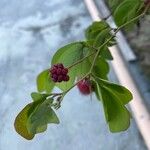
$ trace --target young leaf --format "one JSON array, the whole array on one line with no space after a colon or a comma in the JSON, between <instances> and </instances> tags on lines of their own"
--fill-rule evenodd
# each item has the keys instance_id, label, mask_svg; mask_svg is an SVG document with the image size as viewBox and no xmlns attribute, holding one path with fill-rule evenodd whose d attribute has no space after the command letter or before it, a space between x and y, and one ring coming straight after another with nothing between
<instances>
[{"instance_id":1,"label":"young leaf","mask_svg":"<svg viewBox=\"0 0 150 150\"><path fill-rule=\"evenodd\" d=\"M38 104L37 106L31 114L28 119L27 124L27 128L29 132L29 133L34 134L38 133L43 132L47 129L47 124L49 123L53 123L58 124L59 122L59 120L52 108L49 105L49 100L45 100L44 102Z\"/></svg>"},{"instance_id":2,"label":"young leaf","mask_svg":"<svg viewBox=\"0 0 150 150\"><path fill-rule=\"evenodd\" d=\"M37 88L39 92L42 92L47 91L45 92L50 93L54 87L55 84L54 83L51 79L49 74L49 70L47 70L49 69L45 70L38 75L37 80Z\"/></svg>"},{"instance_id":3,"label":"young leaf","mask_svg":"<svg viewBox=\"0 0 150 150\"><path fill-rule=\"evenodd\" d=\"M104 43L112 36L110 32L112 30L108 28L107 28L103 30L97 35L97 36L94 43L94 47L99 47ZM106 45L108 45L106 46L110 45L110 40ZM114 40L114 39L113 38L113 40Z\"/></svg>"},{"instance_id":4,"label":"young leaf","mask_svg":"<svg viewBox=\"0 0 150 150\"><path fill-rule=\"evenodd\" d=\"M101 57L100 57L96 60L95 67L94 65L93 71L94 75L98 77L103 79L107 79L107 76L109 72L109 66L107 62L105 61L106 60Z\"/></svg>"},{"instance_id":5,"label":"young leaf","mask_svg":"<svg viewBox=\"0 0 150 150\"><path fill-rule=\"evenodd\" d=\"M86 39L89 40L95 39L99 33L103 31L104 29L109 28L110 28L106 21L95 21L97 22L93 22L92 25L91 25L86 29L85 34Z\"/></svg>"},{"instance_id":6,"label":"young leaf","mask_svg":"<svg viewBox=\"0 0 150 150\"><path fill-rule=\"evenodd\" d=\"M120 26L126 22L130 21L130 20L138 15L139 8L140 8L142 3L144 2L140 0L124 0L116 9L114 13L114 18L117 25Z\"/></svg>"},{"instance_id":7,"label":"young leaf","mask_svg":"<svg viewBox=\"0 0 150 150\"><path fill-rule=\"evenodd\" d=\"M14 124L16 132L26 139L29 140L33 139L34 138L34 134L28 132L26 125L29 113L30 108L31 110L32 104L33 103L31 103L27 105L17 116L15 120L15 123Z\"/></svg>"}]
</instances>

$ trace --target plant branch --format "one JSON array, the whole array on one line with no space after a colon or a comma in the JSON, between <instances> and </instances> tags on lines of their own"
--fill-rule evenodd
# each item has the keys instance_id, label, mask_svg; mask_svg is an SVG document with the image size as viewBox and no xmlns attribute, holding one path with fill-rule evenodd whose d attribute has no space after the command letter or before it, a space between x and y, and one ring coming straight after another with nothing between
<instances>
[{"instance_id":1,"label":"plant branch","mask_svg":"<svg viewBox=\"0 0 150 150\"><path fill-rule=\"evenodd\" d=\"M99 48L95 55L92 65L90 69L90 73L92 73L93 68L95 64L97 58L100 52L100 51L102 48L103 47L116 36L112 35L108 40L105 40L107 41L103 43Z\"/></svg>"},{"instance_id":2,"label":"plant branch","mask_svg":"<svg viewBox=\"0 0 150 150\"><path fill-rule=\"evenodd\" d=\"M110 18L112 15L112 13L110 13L110 14L102 19L102 20L106 20Z\"/></svg>"},{"instance_id":3,"label":"plant branch","mask_svg":"<svg viewBox=\"0 0 150 150\"><path fill-rule=\"evenodd\" d=\"M73 88L81 81L91 74L89 71L85 76L84 76L77 82L67 90L64 92L62 93L65 94L66 94Z\"/></svg>"},{"instance_id":4,"label":"plant branch","mask_svg":"<svg viewBox=\"0 0 150 150\"><path fill-rule=\"evenodd\" d=\"M54 93L51 95L57 95L55 96L62 95L63 97L73 88L82 80L88 76L92 74L92 71L95 64L97 58L102 48L110 41L114 38L118 31L119 31L126 26L131 23L144 16L149 8L150 6L150 4L148 4L144 11L143 12L143 13L127 22L122 25L116 29L113 35L108 39L98 48L93 47L89 46L89 48L92 48L96 50L96 52L94 52L86 56L80 60L76 62L67 68L69 69L85 60L87 58L95 54L95 56L91 67L89 72L84 76L77 82L67 90L61 93Z\"/></svg>"},{"instance_id":5,"label":"plant branch","mask_svg":"<svg viewBox=\"0 0 150 150\"><path fill-rule=\"evenodd\" d=\"M111 36L105 43L100 46L98 51L97 52L95 56L91 67L90 72L92 72L94 66L97 58L102 47L106 45L110 40L112 40L117 33L119 31L126 26L131 23L144 16L149 8L150 7L150 3L149 3L143 12L143 13L134 18L120 26L121 27L118 27L114 33L115 34Z\"/></svg>"}]
</instances>

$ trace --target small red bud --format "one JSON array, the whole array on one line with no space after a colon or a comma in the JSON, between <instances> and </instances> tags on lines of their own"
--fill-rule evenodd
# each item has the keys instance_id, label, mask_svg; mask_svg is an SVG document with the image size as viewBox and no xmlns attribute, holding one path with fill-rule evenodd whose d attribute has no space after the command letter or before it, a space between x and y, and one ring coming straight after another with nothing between
<instances>
[{"instance_id":1,"label":"small red bud","mask_svg":"<svg viewBox=\"0 0 150 150\"><path fill-rule=\"evenodd\" d=\"M92 84L90 80L85 78L86 79L81 80L77 85L78 88L80 92L84 95L89 95L92 91Z\"/></svg>"}]
</instances>

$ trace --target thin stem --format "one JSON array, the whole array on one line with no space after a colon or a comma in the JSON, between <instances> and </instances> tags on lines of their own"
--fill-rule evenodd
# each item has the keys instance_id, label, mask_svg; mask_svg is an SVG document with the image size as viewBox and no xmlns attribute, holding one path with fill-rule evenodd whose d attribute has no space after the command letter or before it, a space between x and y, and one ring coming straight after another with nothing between
<instances>
[{"instance_id":1,"label":"thin stem","mask_svg":"<svg viewBox=\"0 0 150 150\"><path fill-rule=\"evenodd\" d=\"M92 65L90 69L90 73L91 73L95 64L97 58L100 52L100 51L102 48L103 47L111 40L116 36L112 35L108 40L105 41L107 42L105 42L101 45L96 53L96 54L93 61Z\"/></svg>"},{"instance_id":2,"label":"thin stem","mask_svg":"<svg viewBox=\"0 0 150 150\"><path fill-rule=\"evenodd\" d=\"M61 93L49 93L51 94L47 94L47 98L48 97L52 96L52 98L57 96L61 96L63 94Z\"/></svg>"},{"instance_id":3,"label":"thin stem","mask_svg":"<svg viewBox=\"0 0 150 150\"><path fill-rule=\"evenodd\" d=\"M112 13L110 13L110 14L102 19L102 20L106 20L110 18L112 15Z\"/></svg>"},{"instance_id":4,"label":"thin stem","mask_svg":"<svg viewBox=\"0 0 150 150\"><path fill-rule=\"evenodd\" d=\"M77 82L67 90L64 92L62 93L66 94L73 88L81 81L91 74L89 71L85 76L84 76Z\"/></svg>"},{"instance_id":5,"label":"thin stem","mask_svg":"<svg viewBox=\"0 0 150 150\"><path fill-rule=\"evenodd\" d=\"M53 94L53 97L59 96L59 95L64 97L69 91L77 85L80 81L84 79L92 73L89 72L84 76L77 82L67 90L63 92L59 93L53 93L48 96L52 96Z\"/></svg>"}]
</instances>

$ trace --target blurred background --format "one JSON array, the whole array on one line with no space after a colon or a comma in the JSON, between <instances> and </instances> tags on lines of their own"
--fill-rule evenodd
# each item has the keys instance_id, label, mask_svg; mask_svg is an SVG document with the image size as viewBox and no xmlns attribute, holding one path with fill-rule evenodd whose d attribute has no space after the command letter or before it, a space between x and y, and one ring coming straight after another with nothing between
<instances>
[{"instance_id":1,"label":"blurred background","mask_svg":"<svg viewBox=\"0 0 150 150\"><path fill-rule=\"evenodd\" d=\"M110 133L105 122L102 105L97 100L93 94L92 100L88 97L82 96L75 87L66 97L58 113L61 123L58 125L49 125L47 131L36 136L31 142L24 139L15 132L13 124L16 116L25 105L31 102L30 94L32 91L36 91L36 75L50 66L50 61L53 55L59 47L63 46L69 42L78 41L84 38L84 31L92 21L83 0L32 0L28 1L24 0L0 0L0 69L0 93L1 97L0 102L0 150L65 150L130 150L146 150L146 147L135 123L134 119L131 120L131 126L126 132L115 134ZM149 79L150 69L150 43L150 32L149 28L150 22L150 17L146 17L143 21L139 36L137 36L137 30L127 33L127 37L138 58L135 62L130 63L131 70L134 75L137 82L137 86L140 85L141 92L143 93L147 106L150 107L150 103L149 99L150 93ZM116 83L117 79L112 69L110 75L110 79Z\"/></svg>"}]
</instances>

